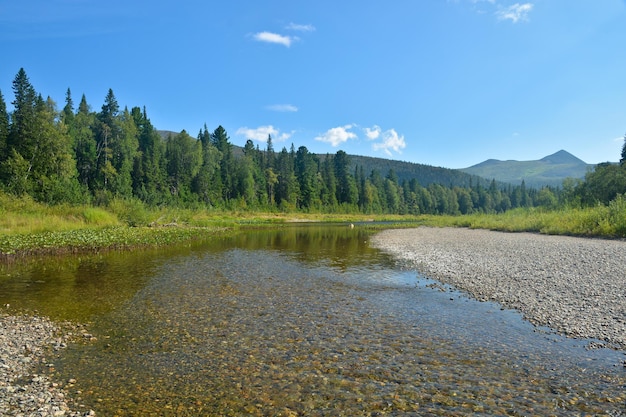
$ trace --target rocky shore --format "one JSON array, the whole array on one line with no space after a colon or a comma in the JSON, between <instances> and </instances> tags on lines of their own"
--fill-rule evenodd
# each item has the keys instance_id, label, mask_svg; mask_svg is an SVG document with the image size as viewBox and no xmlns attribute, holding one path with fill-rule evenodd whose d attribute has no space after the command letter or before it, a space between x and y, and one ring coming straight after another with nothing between
<instances>
[{"instance_id":1,"label":"rocky shore","mask_svg":"<svg viewBox=\"0 0 626 417\"><path fill-rule=\"evenodd\" d=\"M66 416L75 417L96 415L92 410L76 411L81 407L73 403L66 391L62 388L62 384L51 380L47 375L38 374L37 370L41 365L50 369L55 366L46 360L45 355L54 350L64 349L72 332L62 332L59 326L47 319L34 316L9 316L0 312L0 416L12 416L53 417ZM69 384L75 381L65 381Z\"/></svg>"},{"instance_id":2,"label":"rocky shore","mask_svg":"<svg viewBox=\"0 0 626 417\"><path fill-rule=\"evenodd\" d=\"M425 275L465 291L478 300L499 302L503 307L519 310L533 324L551 328L570 337L596 339L604 346L626 350L626 242L620 241L520 233L508 233L457 228L437 228L421 227L416 229L386 230L372 237L372 245L389 253L407 265Z\"/></svg>"}]
</instances>

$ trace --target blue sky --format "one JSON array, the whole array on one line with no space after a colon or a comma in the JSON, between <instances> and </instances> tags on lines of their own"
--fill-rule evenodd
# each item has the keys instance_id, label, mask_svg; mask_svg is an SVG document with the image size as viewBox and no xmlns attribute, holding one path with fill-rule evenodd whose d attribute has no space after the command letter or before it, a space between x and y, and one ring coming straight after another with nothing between
<instances>
[{"instance_id":1,"label":"blue sky","mask_svg":"<svg viewBox=\"0 0 626 417\"><path fill-rule=\"evenodd\" d=\"M221 124L237 146L252 138L263 148L270 133L276 149L305 146L314 153L334 153L340 149L352 154L369 155L453 168L468 167L489 158L531 160L565 149L589 163L619 160L626 129L626 4L625 0L388 0L231 0L123 1L59 0L0 0L0 89L9 107L13 97L11 82L23 66L36 90L63 106L66 88L70 87L76 105L83 93L94 110L99 111L110 87L123 107L144 106L157 129L189 132L194 137L205 123L211 132Z\"/></svg>"}]
</instances>

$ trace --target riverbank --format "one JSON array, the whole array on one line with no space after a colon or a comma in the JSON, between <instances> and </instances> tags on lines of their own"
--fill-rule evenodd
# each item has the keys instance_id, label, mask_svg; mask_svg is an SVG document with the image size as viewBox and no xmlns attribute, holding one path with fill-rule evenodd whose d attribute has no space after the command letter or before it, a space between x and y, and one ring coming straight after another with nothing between
<instances>
[{"instance_id":1,"label":"riverbank","mask_svg":"<svg viewBox=\"0 0 626 417\"><path fill-rule=\"evenodd\" d=\"M626 350L626 257L626 242L622 241L541 235L529 233L508 233L458 228L440 228L421 227L414 229L385 230L371 238L372 245L391 254L411 268L417 269L420 273L454 286L481 301L496 301L504 307L519 310L532 324L549 327L562 334L576 338L598 339L607 347Z\"/></svg>"},{"instance_id":2,"label":"riverbank","mask_svg":"<svg viewBox=\"0 0 626 417\"><path fill-rule=\"evenodd\" d=\"M10 316L0 313L0 416L39 416L46 417L67 416L71 417L94 416L95 413L74 402L63 388L61 383L51 380L49 376L36 373L39 366L43 366L52 371L54 364L47 362L46 355L51 351L65 348L74 331L79 331L78 327L65 332L56 324L47 319L34 316ZM67 381L70 385L73 381Z\"/></svg>"}]
</instances>

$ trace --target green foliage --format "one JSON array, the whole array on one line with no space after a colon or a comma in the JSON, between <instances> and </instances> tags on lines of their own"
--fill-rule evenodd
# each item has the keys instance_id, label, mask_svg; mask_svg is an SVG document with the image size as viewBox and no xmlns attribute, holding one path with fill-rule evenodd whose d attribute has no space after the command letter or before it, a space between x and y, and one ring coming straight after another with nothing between
<instances>
[{"instance_id":1,"label":"green foliage","mask_svg":"<svg viewBox=\"0 0 626 417\"><path fill-rule=\"evenodd\" d=\"M124 199L118 198L114 198L108 205L108 209L113 213L114 213L119 220L132 227L142 226L146 226L151 223L152 219L143 202L135 198Z\"/></svg>"},{"instance_id":2,"label":"green foliage","mask_svg":"<svg viewBox=\"0 0 626 417\"><path fill-rule=\"evenodd\" d=\"M621 194L626 192L626 166L622 165L607 163L603 163L597 165L594 171L589 172L585 177L585 181L579 184L576 191L581 201L585 205L593 205L598 203L607 204Z\"/></svg>"},{"instance_id":3,"label":"green foliage","mask_svg":"<svg viewBox=\"0 0 626 417\"><path fill-rule=\"evenodd\" d=\"M621 237L626 237L626 196L623 194L619 194L616 198L609 203L608 210L608 222L611 226L613 235Z\"/></svg>"}]
</instances>

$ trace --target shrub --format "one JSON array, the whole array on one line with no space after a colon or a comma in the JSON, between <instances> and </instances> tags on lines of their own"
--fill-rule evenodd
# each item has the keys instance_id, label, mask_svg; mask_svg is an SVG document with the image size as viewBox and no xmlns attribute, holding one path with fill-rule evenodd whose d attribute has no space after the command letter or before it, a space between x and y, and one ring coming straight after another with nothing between
<instances>
[{"instance_id":1,"label":"shrub","mask_svg":"<svg viewBox=\"0 0 626 417\"><path fill-rule=\"evenodd\" d=\"M608 212L609 222L613 229L615 235L621 237L626 237L626 198L623 194L619 194L616 198L609 203Z\"/></svg>"},{"instance_id":2,"label":"shrub","mask_svg":"<svg viewBox=\"0 0 626 417\"><path fill-rule=\"evenodd\" d=\"M117 217L121 221L132 227L145 226L150 223L150 216L143 203L143 202L135 198L127 199L114 198L109 204L108 207Z\"/></svg>"}]
</instances>

